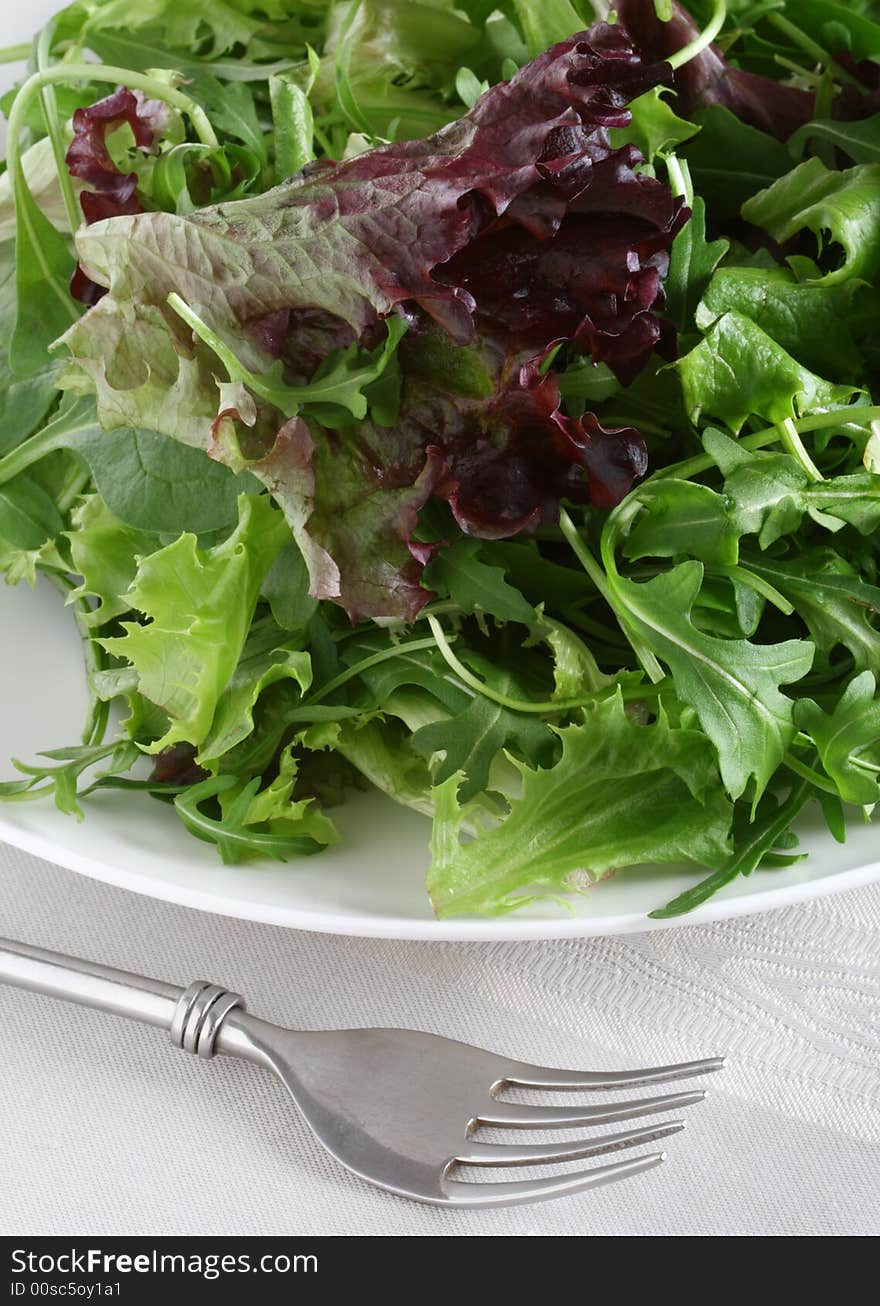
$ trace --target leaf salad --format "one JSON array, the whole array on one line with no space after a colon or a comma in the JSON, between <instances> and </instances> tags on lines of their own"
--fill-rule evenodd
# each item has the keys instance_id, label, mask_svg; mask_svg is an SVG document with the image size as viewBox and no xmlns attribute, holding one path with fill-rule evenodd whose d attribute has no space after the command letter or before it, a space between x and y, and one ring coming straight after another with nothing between
<instances>
[{"instance_id":1,"label":"leaf salad","mask_svg":"<svg viewBox=\"0 0 880 1306\"><path fill-rule=\"evenodd\" d=\"M3 102L8 156L0 181L0 567L8 584L52 582L81 633L91 704L81 741L16 763L21 778L0 785L4 802L44 797L80 818L94 789L127 788L172 806L188 831L228 861L316 854L337 840L332 808L354 787L373 786L434 820L427 890L437 915L506 913L541 895L564 899L633 864L691 864L694 886L652 915L680 916L735 878L797 861L796 818L816 802L836 840L880 800L880 4L868 1L597 0L74 0L26 46L0 51L27 71Z\"/></svg>"}]
</instances>

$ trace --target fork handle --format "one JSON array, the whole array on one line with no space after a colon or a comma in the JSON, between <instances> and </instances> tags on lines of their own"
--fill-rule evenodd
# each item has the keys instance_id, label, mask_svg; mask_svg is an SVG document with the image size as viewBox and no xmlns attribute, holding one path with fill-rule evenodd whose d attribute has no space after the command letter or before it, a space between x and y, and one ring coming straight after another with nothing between
<instances>
[{"instance_id":1,"label":"fork handle","mask_svg":"<svg viewBox=\"0 0 880 1306\"><path fill-rule=\"evenodd\" d=\"M207 1058L220 1051L254 1059L250 1040L246 1036L242 1020L226 1024L226 1017L236 1008L243 1010L246 1004L239 995L205 981L196 981L185 990L172 984L0 937L0 982L169 1030L174 1045Z\"/></svg>"}]
</instances>

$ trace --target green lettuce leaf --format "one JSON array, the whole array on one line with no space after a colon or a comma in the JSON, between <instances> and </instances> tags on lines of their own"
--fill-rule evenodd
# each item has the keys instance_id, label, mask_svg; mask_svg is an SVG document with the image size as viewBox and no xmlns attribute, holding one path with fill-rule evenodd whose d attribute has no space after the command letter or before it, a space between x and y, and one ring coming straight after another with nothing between
<instances>
[{"instance_id":1,"label":"green lettuce leaf","mask_svg":"<svg viewBox=\"0 0 880 1306\"><path fill-rule=\"evenodd\" d=\"M259 698L268 687L283 680L292 680L304 694L309 689L312 679L311 659L308 652L281 642L282 637L274 622L263 622L254 626L242 651L241 657L217 702L210 731L197 756L198 764L208 769L214 769L217 763L238 744L249 737L254 729L254 709Z\"/></svg>"},{"instance_id":2,"label":"green lettuce leaf","mask_svg":"<svg viewBox=\"0 0 880 1306\"><path fill-rule=\"evenodd\" d=\"M438 787L428 890L438 916L511 911L539 894L565 892L585 887L616 868L647 863L688 861L710 865L727 854L732 810L717 781L711 745L699 731L671 727L663 714L653 726L638 726L629 719L619 694L586 713L583 723L559 730L562 749L558 763L546 770L534 770L521 763L522 793L510 801L510 813L497 825L465 844L458 838L465 814L456 795L460 777L453 775Z\"/></svg>"},{"instance_id":3,"label":"green lettuce leaf","mask_svg":"<svg viewBox=\"0 0 880 1306\"><path fill-rule=\"evenodd\" d=\"M722 420L735 432L739 431L749 416L756 415L774 424L816 409L842 403L853 393L854 387L829 383L800 364L753 321L738 311L726 311L709 325L704 314L703 321L708 327L704 339L677 363L688 416L696 423L703 415Z\"/></svg>"},{"instance_id":4,"label":"green lettuce leaf","mask_svg":"<svg viewBox=\"0 0 880 1306\"><path fill-rule=\"evenodd\" d=\"M709 284L696 314L696 323L707 328L721 315L732 310L748 318L802 365L823 374L830 373L836 377L852 379L862 361L849 327L854 286L799 283L788 269L727 267L717 271ZM687 227L676 240L686 235Z\"/></svg>"},{"instance_id":5,"label":"green lettuce leaf","mask_svg":"<svg viewBox=\"0 0 880 1306\"><path fill-rule=\"evenodd\" d=\"M264 496L243 495L239 501L240 523L227 540L211 549L199 550L195 536L188 533L142 560L129 593L130 606L144 615L148 623L123 622L124 635L99 641L107 651L129 662L137 671L140 694L167 713L171 721L167 733L147 749L155 753L179 741L199 746L208 738L216 707L240 659L264 575L289 536L283 518Z\"/></svg>"},{"instance_id":6,"label":"green lettuce leaf","mask_svg":"<svg viewBox=\"0 0 880 1306\"><path fill-rule=\"evenodd\" d=\"M86 598L98 600L83 618L89 626L98 627L114 617L129 612L134 605L128 592L135 579L140 561L154 552L157 546L156 539L121 522L107 507L99 494L92 494L85 497L72 513L71 528L66 534L73 567L81 578L80 585L68 596L68 602Z\"/></svg>"},{"instance_id":7,"label":"green lettuce leaf","mask_svg":"<svg viewBox=\"0 0 880 1306\"><path fill-rule=\"evenodd\" d=\"M814 234L821 252L829 242L841 246L845 257L841 265L828 271L820 280L829 285L859 278L873 283L880 275L880 164L863 164L841 172L829 169L816 156L803 163L743 205L742 217L765 230L777 241L786 242L806 229Z\"/></svg>"}]
</instances>

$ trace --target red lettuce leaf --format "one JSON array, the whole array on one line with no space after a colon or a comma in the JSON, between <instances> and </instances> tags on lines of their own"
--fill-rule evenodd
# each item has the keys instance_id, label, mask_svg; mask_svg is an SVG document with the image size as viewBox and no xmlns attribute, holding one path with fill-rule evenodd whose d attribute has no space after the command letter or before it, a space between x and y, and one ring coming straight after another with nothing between
<instances>
[{"instance_id":1,"label":"red lettuce leaf","mask_svg":"<svg viewBox=\"0 0 880 1306\"><path fill-rule=\"evenodd\" d=\"M120 86L112 94L89 106L75 110L72 122L73 138L66 155L66 164L71 175L87 183L92 189L80 191L80 202L86 222L92 224L115 216L128 216L144 211L137 194L137 172L122 173L115 164L107 148L106 137L125 124L130 126L137 148L149 153L168 116L167 107L160 101L146 99L142 94ZM106 293L105 288L88 277L78 263L71 284L71 291L76 299L91 306Z\"/></svg>"},{"instance_id":2,"label":"red lettuce leaf","mask_svg":"<svg viewBox=\"0 0 880 1306\"><path fill-rule=\"evenodd\" d=\"M683 111L688 114L714 103L724 106L744 122L784 141L813 116L814 94L732 67L716 45L711 45L674 73L674 86L680 97ZM651 60L666 59L700 35L700 29L685 7L674 0L672 18L665 22L658 18L653 0L620 0L616 5L617 13L643 57Z\"/></svg>"},{"instance_id":3,"label":"red lettuce leaf","mask_svg":"<svg viewBox=\"0 0 880 1306\"><path fill-rule=\"evenodd\" d=\"M265 195L180 216L155 212L113 219L78 234L82 263L110 292L64 338L95 386L104 423L152 426L238 466L243 455L283 507L309 566L313 595L342 602L352 615L412 617L429 597L418 581L428 553L412 540L419 509L432 494L447 500L463 530L495 539L555 518L560 498L616 504L646 467L645 445L635 430L605 432L591 413L576 421L561 413L556 378L540 372L539 363L557 344L607 363L624 383L633 379L655 347L671 351L675 342L659 316L671 242L688 213L663 183L633 170L641 158L633 148L612 149L608 129L628 122L627 101L669 77L667 65L640 60L621 26L600 24L557 45L482 96L464 117L428 139L385 146L338 164L322 161ZM370 421L327 428L310 410L286 422L266 402L223 392L220 419L205 420L206 394L217 405L216 364L165 305L172 290L256 373L278 358L288 384L300 384L334 349L377 344L389 313L404 312L412 325L396 355L403 381L399 416L389 426Z\"/></svg>"}]
</instances>

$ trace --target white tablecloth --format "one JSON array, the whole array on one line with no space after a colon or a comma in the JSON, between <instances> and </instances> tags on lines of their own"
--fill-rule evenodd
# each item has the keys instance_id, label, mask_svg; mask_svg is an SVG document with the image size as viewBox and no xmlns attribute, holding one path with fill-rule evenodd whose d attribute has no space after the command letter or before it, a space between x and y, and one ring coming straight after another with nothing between
<instances>
[{"instance_id":1,"label":"white tablecloth","mask_svg":"<svg viewBox=\"0 0 880 1306\"><path fill-rule=\"evenodd\" d=\"M159 1235L869 1235L880 1231L880 886L745 920L623 938L499 945L387 942L305 934L198 913L94 883L0 844L0 933L184 984L196 977L215 979L246 995L252 1011L292 1025L415 1025L549 1064L607 1068L728 1052L731 1061L704 1104L688 1109L689 1130L669 1140L667 1164L650 1173L591 1194L503 1212L449 1212L408 1204L355 1181L322 1152L271 1075L223 1057L207 1064L175 1051L161 1032L0 986L0 1234Z\"/></svg>"}]
</instances>

